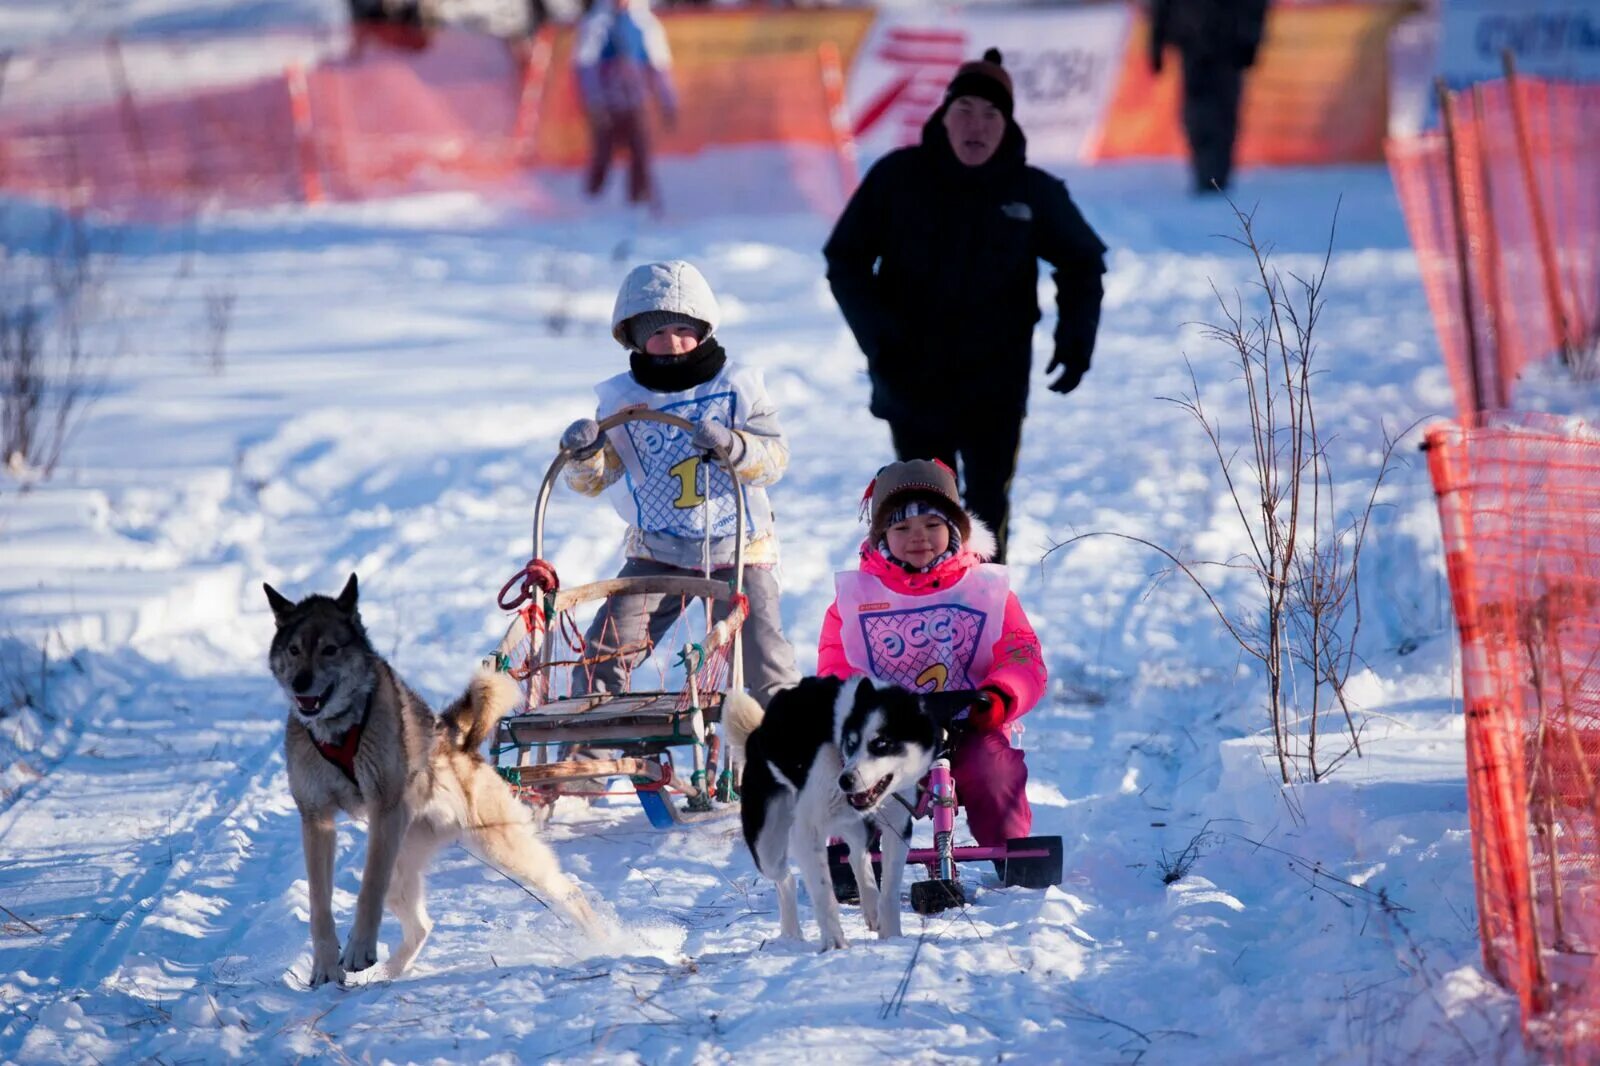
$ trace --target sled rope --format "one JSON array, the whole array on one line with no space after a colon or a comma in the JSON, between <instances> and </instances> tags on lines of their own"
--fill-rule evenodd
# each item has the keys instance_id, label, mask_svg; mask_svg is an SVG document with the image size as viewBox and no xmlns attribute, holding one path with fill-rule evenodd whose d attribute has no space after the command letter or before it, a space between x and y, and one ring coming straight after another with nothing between
<instances>
[{"instance_id":1,"label":"sled rope","mask_svg":"<svg viewBox=\"0 0 1600 1066\"><path fill-rule=\"evenodd\" d=\"M502 610L512 611L531 599L536 599L536 592L553 593L560 588L559 578L553 566L542 559L532 559L502 586L497 601ZM508 596L516 589L515 598L508 601Z\"/></svg>"}]
</instances>

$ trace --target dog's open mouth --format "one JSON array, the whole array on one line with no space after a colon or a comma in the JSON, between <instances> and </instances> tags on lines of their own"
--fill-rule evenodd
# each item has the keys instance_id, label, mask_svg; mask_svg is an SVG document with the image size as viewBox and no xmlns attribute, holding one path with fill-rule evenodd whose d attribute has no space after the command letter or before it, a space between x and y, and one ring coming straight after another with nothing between
<instances>
[{"instance_id":1,"label":"dog's open mouth","mask_svg":"<svg viewBox=\"0 0 1600 1066\"><path fill-rule=\"evenodd\" d=\"M892 775L881 778L870 790L851 793L847 794L847 799L851 806L858 810L868 810L875 806L880 800L892 782Z\"/></svg>"},{"instance_id":2,"label":"dog's open mouth","mask_svg":"<svg viewBox=\"0 0 1600 1066\"><path fill-rule=\"evenodd\" d=\"M295 695L295 700L301 712L308 715L317 715L332 695L335 685L331 683L320 695Z\"/></svg>"}]
</instances>

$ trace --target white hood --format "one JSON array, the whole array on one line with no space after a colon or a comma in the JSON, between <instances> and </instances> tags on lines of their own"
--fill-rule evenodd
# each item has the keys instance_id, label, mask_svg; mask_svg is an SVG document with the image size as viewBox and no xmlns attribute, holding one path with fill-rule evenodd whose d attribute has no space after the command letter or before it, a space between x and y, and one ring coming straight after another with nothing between
<instances>
[{"instance_id":1,"label":"white hood","mask_svg":"<svg viewBox=\"0 0 1600 1066\"><path fill-rule=\"evenodd\" d=\"M720 313L717 302L706 280L692 264L681 260L644 264L633 269L625 279L618 294L613 313L613 334L617 341L625 346L629 343L622 325L627 319L646 311L671 311L706 322L709 326L707 337L713 335L719 323Z\"/></svg>"}]
</instances>

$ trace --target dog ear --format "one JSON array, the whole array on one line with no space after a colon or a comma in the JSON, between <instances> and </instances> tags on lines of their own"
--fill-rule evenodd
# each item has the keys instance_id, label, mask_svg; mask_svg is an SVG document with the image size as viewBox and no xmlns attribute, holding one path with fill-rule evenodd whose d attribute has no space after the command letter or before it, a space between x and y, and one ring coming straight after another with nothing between
<instances>
[{"instance_id":1,"label":"dog ear","mask_svg":"<svg viewBox=\"0 0 1600 1066\"><path fill-rule=\"evenodd\" d=\"M344 613L352 616L356 610L358 598L358 583L356 574L352 573L343 589L335 601L336 606Z\"/></svg>"},{"instance_id":2,"label":"dog ear","mask_svg":"<svg viewBox=\"0 0 1600 1066\"><path fill-rule=\"evenodd\" d=\"M975 690L947 690L920 694L920 700L925 711L942 727L948 727L955 716L976 702L979 697L979 692Z\"/></svg>"},{"instance_id":3,"label":"dog ear","mask_svg":"<svg viewBox=\"0 0 1600 1066\"><path fill-rule=\"evenodd\" d=\"M281 624L289 612L294 608L295 604L276 590L269 583L263 583L263 588L270 607L277 623Z\"/></svg>"}]
</instances>

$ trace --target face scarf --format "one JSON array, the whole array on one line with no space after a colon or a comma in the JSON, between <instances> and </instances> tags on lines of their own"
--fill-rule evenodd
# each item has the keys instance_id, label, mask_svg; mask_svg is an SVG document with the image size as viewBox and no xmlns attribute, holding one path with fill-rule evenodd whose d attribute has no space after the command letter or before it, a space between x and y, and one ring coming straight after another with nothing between
<instances>
[{"instance_id":1,"label":"face scarf","mask_svg":"<svg viewBox=\"0 0 1600 1066\"><path fill-rule=\"evenodd\" d=\"M670 393L685 391L711 380L722 370L726 362L725 351L715 338L707 338L689 353L679 357L655 356L636 351L630 353L630 371L636 381L653 392Z\"/></svg>"}]
</instances>

